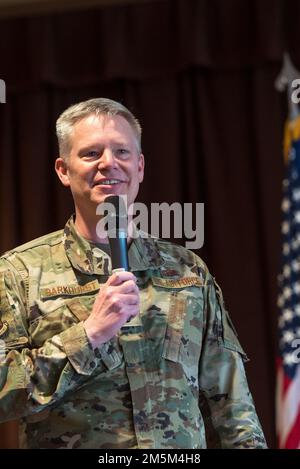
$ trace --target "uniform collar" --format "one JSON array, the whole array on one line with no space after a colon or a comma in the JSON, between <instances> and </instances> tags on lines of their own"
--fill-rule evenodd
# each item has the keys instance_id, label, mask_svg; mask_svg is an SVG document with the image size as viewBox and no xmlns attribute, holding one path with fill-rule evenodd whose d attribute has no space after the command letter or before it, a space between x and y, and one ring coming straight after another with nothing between
<instances>
[{"instance_id":1,"label":"uniform collar","mask_svg":"<svg viewBox=\"0 0 300 469\"><path fill-rule=\"evenodd\" d=\"M75 227L73 215L68 221L65 226L63 236L63 242L66 254L73 267L83 273L93 275L111 275L111 260L109 255L101 249L100 244L91 242L79 235ZM134 237L128 251L129 265L131 271L140 271L159 268L164 262L160 254L156 243L156 239L151 237L145 233L141 232L134 228Z\"/></svg>"}]
</instances>

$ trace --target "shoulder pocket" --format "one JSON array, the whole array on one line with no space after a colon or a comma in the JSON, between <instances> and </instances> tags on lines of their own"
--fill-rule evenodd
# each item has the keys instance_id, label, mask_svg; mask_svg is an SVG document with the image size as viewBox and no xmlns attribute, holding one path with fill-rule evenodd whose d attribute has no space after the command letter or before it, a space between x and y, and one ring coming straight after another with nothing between
<instances>
[{"instance_id":1,"label":"shoulder pocket","mask_svg":"<svg viewBox=\"0 0 300 469\"><path fill-rule=\"evenodd\" d=\"M28 338L24 336L27 335L23 325L19 300L16 295L12 286L13 278L12 273L8 271L4 273L0 273L0 339L4 342L7 349L11 349L14 345L17 347L25 346L28 342Z\"/></svg>"},{"instance_id":2,"label":"shoulder pocket","mask_svg":"<svg viewBox=\"0 0 300 469\"><path fill-rule=\"evenodd\" d=\"M223 346L228 349L232 351L238 352L242 357L244 362L249 360L239 341L237 333L227 310L226 310L222 293L220 286L217 283L215 279L213 281L215 289L217 301L216 305L218 309L216 312L215 323L214 329L217 335L219 345Z\"/></svg>"},{"instance_id":3,"label":"shoulder pocket","mask_svg":"<svg viewBox=\"0 0 300 469\"><path fill-rule=\"evenodd\" d=\"M240 343L238 339L237 334L232 322L228 313L224 308L223 311L222 317L223 329L223 334L224 346L229 349L240 353L241 354L244 361L248 361L248 358Z\"/></svg>"}]
</instances>

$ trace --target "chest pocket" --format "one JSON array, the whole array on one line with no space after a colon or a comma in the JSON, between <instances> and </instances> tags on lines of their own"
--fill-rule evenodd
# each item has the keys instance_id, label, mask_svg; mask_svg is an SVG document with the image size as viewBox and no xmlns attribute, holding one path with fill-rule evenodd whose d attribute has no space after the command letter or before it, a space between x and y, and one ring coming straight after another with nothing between
<instances>
[{"instance_id":1,"label":"chest pocket","mask_svg":"<svg viewBox=\"0 0 300 469\"><path fill-rule=\"evenodd\" d=\"M77 323L86 319L90 313L95 297L94 295L88 295L83 297L70 299L63 301L62 299L58 299L49 304L49 302L37 301L31 311L30 329L30 333L33 347L41 347L46 340L62 332Z\"/></svg>"},{"instance_id":2,"label":"chest pocket","mask_svg":"<svg viewBox=\"0 0 300 469\"><path fill-rule=\"evenodd\" d=\"M163 359L180 364L188 380L191 385L197 385L198 379L198 365L201 351L203 336L203 286L191 286L176 288L169 287L169 280L164 287L161 283L160 287L168 291L170 300L166 319L167 323L162 354Z\"/></svg>"}]
</instances>

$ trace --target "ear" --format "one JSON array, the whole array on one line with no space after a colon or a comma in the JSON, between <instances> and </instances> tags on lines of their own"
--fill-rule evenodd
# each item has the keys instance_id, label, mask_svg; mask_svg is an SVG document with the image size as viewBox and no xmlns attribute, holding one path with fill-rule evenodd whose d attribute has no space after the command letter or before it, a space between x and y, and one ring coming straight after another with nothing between
<instances>
[{"instance_id":1,"label":"ear","mask_svg":"<svg viewBox=\"0 0 300 469\"><path fill-rule=\"evenodd\" d=\"M145 161L144 156L142 153L139 155L138 168L138 180L140 184L143 181L144 177L144 173Z\"/></svg>"},{"instance_id":2,"label":"ear","mask_svg":"<svg viewBox=\"0 0 300 469\"><path fill-rule=\"evenodd\" d=\"M70 186L69 175L67 164L65 160L62 158L60 157L56 159L55 164L55 170L59 178L64 186L68 187Z\"/></svg>"}]
</instances>

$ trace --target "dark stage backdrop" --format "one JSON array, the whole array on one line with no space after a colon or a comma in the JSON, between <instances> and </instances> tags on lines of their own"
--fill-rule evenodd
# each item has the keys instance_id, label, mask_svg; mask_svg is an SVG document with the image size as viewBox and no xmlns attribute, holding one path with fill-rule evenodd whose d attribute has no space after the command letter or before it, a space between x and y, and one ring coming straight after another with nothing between
<instances>
[{"instance_id":1,"label":"dark stage backdrop","mask_svg":"<svg viewBox=\"0 0 300 469\"><path fill-rule=\"evenodd\" d=\"M299 36L300 11L296 1L278 0L172 0L146 4L101 8L93 10L29 18L2 20L0 24L0 77L7 83L7 104L0 104L0 252L63 226L73 209L70 195L59 183L52 167L56 156L55 121L60 112L71 103L97 96L103 96L122 101L140 118L144 128L143 148L146 159L146 178L138 199L147 202L205 202L205 245L200 252L223 289L226 302L244 347L251 360L246 367L251 390L270 446L275 447L274 411L276 334L276 280L280 257L280 205L283 170L282 147L283 124L286 113L285 98L274 90L274 81L281 67L283 51L287 48L296 64L300 64ZM16 446L15 427L7 423L0 434L1 447Z\"/></svg>"}]
</instances>

